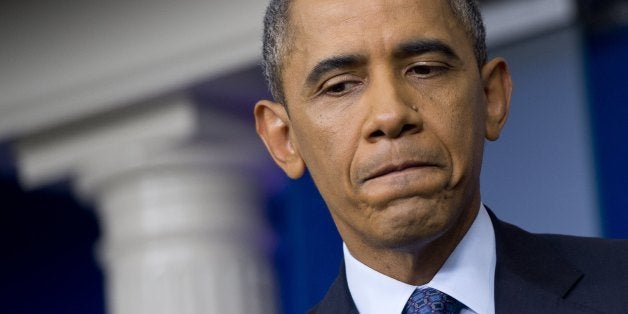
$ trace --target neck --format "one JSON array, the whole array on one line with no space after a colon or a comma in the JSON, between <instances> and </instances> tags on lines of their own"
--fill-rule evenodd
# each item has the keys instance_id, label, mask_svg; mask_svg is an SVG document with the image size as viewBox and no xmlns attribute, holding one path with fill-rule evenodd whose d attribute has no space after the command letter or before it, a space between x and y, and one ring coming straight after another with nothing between
<instances>
[{"instance_id":1,"label":"neck","mask_svg":"<svg viewBox=\"0 0 628 314\"><path fill-rule=\"evenodd\" d=\"M416 245L409 248L385 248L368 245L364 243L344 241L353 256L364 264L381 273L395 279L411 285L422 285L428 283L435 275L455 249L469 229L478 213L480 205L479 196L477 201L463 211L456 221L440 235L432 239L421 241Z\"/></svg>"}]
</instances>

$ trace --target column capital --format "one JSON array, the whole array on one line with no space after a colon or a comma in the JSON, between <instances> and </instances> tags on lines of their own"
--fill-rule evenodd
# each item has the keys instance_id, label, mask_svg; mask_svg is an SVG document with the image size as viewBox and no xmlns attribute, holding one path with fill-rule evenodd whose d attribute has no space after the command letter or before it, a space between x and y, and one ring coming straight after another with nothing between
<instances>
[{"instance_id":1,"label":"column capital","mask_svg":"<svg viewBox=\"0 0 628 314\"><path fill-rule=\"evenodd\" d=\"M263 314L275 312L274 280L267 256L272 240L263 216L261 186L258 181L260 171L269 160L249 120L211 107L196 104L183 95L162 98L27 136L17 143L18 165L23 183L30 188L68 177L75 185L76 194L94 202L103 234L100 241L99 258L107 276L108 306L111 313L123 314L210 313L246 313L251 309Z\"/></svg>"},{"instance_id":2,"label":"column capital","mask_svg":"<svg viewBox=\"0 0 628 314\"><path fill-rule=\"evenodd\" d=\"M91 196L100 183L113 179L117 175L150 169L184 165L202 167L213 164L247 167L252 171L269 160L262 152L262 146L249 122L242 118L215 110L210 106L199 106L184 95L175 95L131 105L124 109L106 113L25 136L16 142L17 161L21 183L29 189L69 177L76 180L76 186L81 195Z\"/></svg>"}]
</instances>

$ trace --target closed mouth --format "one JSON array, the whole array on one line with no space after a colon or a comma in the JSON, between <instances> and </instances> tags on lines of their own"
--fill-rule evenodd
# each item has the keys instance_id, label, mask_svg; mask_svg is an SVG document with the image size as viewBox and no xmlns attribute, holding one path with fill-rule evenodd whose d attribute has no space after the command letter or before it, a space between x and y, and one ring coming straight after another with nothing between
<instances>
[{"instance_id":1,"label":"closed mouth","mask_svg":"<svg viewBox=\"0 0 628 314\"><path fill-rule=\"evenodd\" d=\"M428 162L422 162L410 161L412 162L407 162L399 164L394 164L385 166L366 177L363 181L364 182L381 177L398 172L401 172L410 169L417 168L440 167L439 165L434 163Z\"/></svg>"}]
</instances>

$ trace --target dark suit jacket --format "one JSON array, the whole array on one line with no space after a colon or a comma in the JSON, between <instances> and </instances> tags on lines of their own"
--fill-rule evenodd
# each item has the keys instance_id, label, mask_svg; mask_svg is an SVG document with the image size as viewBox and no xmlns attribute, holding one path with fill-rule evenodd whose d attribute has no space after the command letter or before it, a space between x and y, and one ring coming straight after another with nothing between
<instances>
[{"instance_id":1,"label":"dark suit jacket","mask_svg":"<svg viewBox=\"0 0 628 314\"><path fill-rule=\"evenodd\" d=\"M529 233L517 227L499 220L489 211L495 231L497 263L495 273L495 313L628 313L628 240L613 240ZM324 299L309 313L325 314L330 313L358 313L347 286L344 264Z\"/></svg>"}]
</instances>

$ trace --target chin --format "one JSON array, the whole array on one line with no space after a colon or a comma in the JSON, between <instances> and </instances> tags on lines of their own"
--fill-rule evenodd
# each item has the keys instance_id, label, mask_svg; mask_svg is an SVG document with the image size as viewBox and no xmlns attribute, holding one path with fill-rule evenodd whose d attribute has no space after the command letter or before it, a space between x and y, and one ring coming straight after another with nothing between
<instances>
[{"instance_id":1,"label":"chin","mask_svg":"<svg viewBox=\"0 0 628 314\"><path fill-rule=\"evenodd\" d=\"M375 241L378 241L377 246L383 248L395 250L400 251L415 251L423 247L434 240L438 238L446 231L441 231L439 232L415 233L401 233L389 234L379 238Z\"/></svg>"},{"instance_id":2,"label":"chin","mask_svg":"<svg viewBox=\"0 0 628 314\"><path fill-rule=\"evenodd\" d=\"M445 234L453 224L455 220L453 213L446 214L442 212L433 213L422 211L408 217L405 215L388 220L380 221L380 228L373 234L377 234L375 241L379 242L380 246L397 249L411 249L422 246Z\"/></svg>"}]
</instances>

